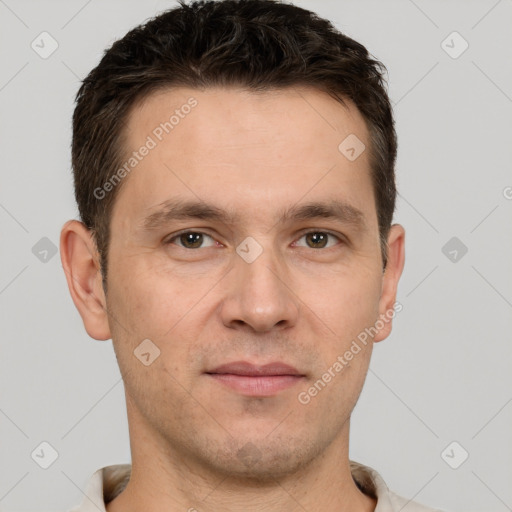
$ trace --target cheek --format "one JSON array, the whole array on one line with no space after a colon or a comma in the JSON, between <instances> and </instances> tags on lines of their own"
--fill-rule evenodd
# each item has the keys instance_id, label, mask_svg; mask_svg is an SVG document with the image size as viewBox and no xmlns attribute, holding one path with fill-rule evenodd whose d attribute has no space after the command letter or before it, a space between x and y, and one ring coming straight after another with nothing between
<instances>
[{"instance_id":1,"label":"cheek","mask_svg":"<svg viewBox=\"0 0 512 512\"><path fill-rule=\"evenodd\" d=\"M380 292L380 279L375 273L351 271L340 277L326 282L322 293L311 295L310 302L311 308L332 330L342 344L356 335L366 327L374 322L378 316L378 311Z\"/></svg>"},{"instance_id":2,"label":"cheek","mask_svg":"<svg viewBox=\"0 0 512 512\"><path fill-rule=\"evenodd\" d=\"M165 382L172 387L173 380L164 372L169 372L180 382L187 383L190 377L192 342L196 334L194 326L202 325L195 320L200 310L201 299L212 284L198 282L196 286L190 286L190 282L153 265L141 264L135 265L132 257L132 267L128 268L127 259L117 267L117 274L111 276L110 291L108 296L109 310L109 320L117 358L124 370L132 372L142 388L153 387L157 388ZM159 355L147 368L134 356L143 340L150 340L156 348L149 344L150 350Z\"/></svg>"},{"instance_id":3,"label":"cheek","mask_svg":"<svg viewBox=\"0 0 512 512\"><path fill-rule=\"evenodd\" d=\"M138 258L132 257L119 262L117 275L113 277L111 302L118 313L137 335L157 340L163 338L192 308L201 296L201 290L197 287L191 287L189 282L169 270L169 268L150 258Z\"/></svg>"}]
</instances>

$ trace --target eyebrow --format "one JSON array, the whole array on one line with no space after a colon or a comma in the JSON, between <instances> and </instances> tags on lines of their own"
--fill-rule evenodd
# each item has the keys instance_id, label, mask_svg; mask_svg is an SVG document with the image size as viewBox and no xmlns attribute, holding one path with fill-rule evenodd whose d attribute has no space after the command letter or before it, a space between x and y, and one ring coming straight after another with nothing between
<instances>
[{"instance_id":1,"label":"eyebrow","mask_svg":"<svg viewBox=\"0 0 512 512\"><path fill-rule=\"evenodd\" d=\"M159 209L149 215L142 220L141 226L144 231L155 231L173 221L195 219L215 221L229 225L234 225L236 220L239 216L235 212L222 209L214 205L200 201L190 200L173 199L165 201L159 205ZM354 226L361 230L367 230L364 213L350 204L337 199L324 202L311 202L290 207L281 211L278 217L277 223L288 223L292 221L300 221L317 219L321 218L337 220L343 223Z\"/></svg>"}]
</instances>

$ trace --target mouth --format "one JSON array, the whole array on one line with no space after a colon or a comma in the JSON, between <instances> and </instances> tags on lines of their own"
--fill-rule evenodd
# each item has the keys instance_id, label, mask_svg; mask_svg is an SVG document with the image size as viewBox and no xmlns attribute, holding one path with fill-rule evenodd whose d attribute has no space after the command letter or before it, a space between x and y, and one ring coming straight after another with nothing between
<instances>
[{"instance_id":1,"label":"mouth","mask_svg":"<svg viewBox=\"0 0 512 512\"><path fill-rule=\"evenodd\" d=\"M217 382L241 394L248 396L272 396L295 385L304 379L305 375L300 373L296 368L281 362L275 362L263 365L256 365L243 361L238 361L222 365L210 371L204 373Z\"/></svg>"}]
</instances>

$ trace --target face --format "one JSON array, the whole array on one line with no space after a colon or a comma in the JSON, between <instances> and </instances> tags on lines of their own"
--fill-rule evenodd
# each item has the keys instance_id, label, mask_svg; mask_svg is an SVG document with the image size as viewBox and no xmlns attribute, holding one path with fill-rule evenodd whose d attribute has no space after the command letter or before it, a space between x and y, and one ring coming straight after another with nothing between
<instances>
[{"instance_id":1,"label":"face","mask_svg":"<svg viewBox=\"0 0 512 512\"><path fill-rule=\"evenodd\" d=\"M138 443L151 442L163 451L221 473L276 477L296 470L324 452L333 442L348 438L348 420L362 388L371 355L372 342L353 341L392 307L403 260L403 233L397 225L391 229L389 267L383 274L375 200L369 169L369 136L364 120L352 102L345 107L323 93L309 89L293 89L256 94L234 89L211 89L204 91L184 88L155 93L134 109L128 121L126 161L137 151L137 161L123 183L113 209L109 256L106 337L111 337L125 382L131 433L138 432ZM367 147L354 161L337 147L352 133ZM390 330L389 320L373 341L385 338ZM164 124L175 113L171 128Z\"/></svg>"}]
</instances>

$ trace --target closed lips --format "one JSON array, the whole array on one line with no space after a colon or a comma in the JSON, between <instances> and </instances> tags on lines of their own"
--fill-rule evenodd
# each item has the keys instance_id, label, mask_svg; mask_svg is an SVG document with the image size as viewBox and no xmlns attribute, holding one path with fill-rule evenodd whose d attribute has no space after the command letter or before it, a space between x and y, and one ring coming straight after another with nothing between
<instances>
[{"instance_id":1,"label":"closed lips","mask_svg":"<svg viewBox=\"0 0 512 512\"><path fill-rule=\"evenodd\" d=\"M304 376L296 368L281 362L275 362L263 365L255 365L251 363L243 361L237 361L222 365L205 373L212 374L227 374L243 376L261 377L270 376Z\"/></svg>"}]
</instances>

